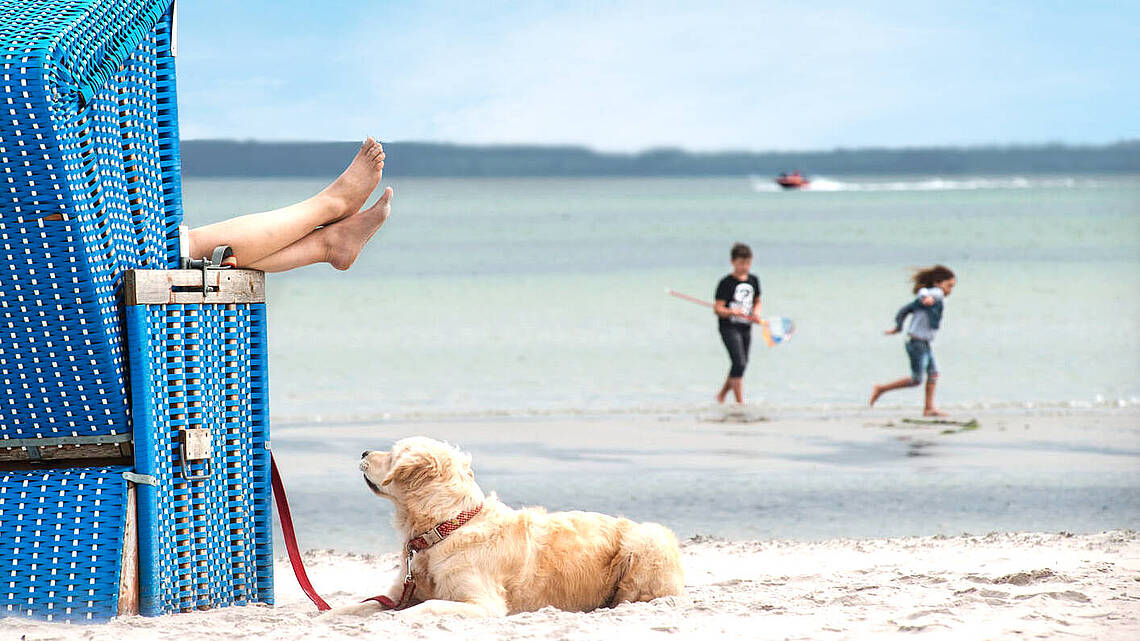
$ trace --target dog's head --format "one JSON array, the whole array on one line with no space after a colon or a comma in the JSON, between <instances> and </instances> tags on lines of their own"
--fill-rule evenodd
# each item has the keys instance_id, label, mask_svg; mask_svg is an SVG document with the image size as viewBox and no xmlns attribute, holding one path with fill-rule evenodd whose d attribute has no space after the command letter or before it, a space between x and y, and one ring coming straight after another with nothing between
<instances>
[{"instance_id":1,"label":"dog's head","mask_svg":"<svg viewBox=\"0 0 1140 641\"><path fill-rule=\"evenodd\" d=\"M435 495L440 498L462 496L480 492L474 481L470 456L451 445L425 437L411 437L397 441L390 451L367 451L363 453L359 467L369 488L376 494L400 504L412 503L415 499Z\"/></svg>"}]
</instances>

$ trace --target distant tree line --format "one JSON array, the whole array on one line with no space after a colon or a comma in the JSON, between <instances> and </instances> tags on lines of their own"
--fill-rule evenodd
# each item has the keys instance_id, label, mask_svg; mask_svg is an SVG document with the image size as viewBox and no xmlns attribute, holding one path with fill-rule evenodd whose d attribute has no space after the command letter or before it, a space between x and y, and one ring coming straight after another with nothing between
<instances>
[{"instance_id":1,"label":"distant tree line","mask_svg":"<svg viewBox=\"0 0 1140 641\"><path fill-rule=\"evenodd\" d=\"M716 176L767 175L796 170L811 174L845 175L908 174L945 175L1043 173L1079 174L1096 173L1140 173L1140 140L1093 146L1079 146L1062 144L952 148L869 148L798 152L690 152L679 149L657 149L636 153L604 153L573 146L476 146L406 142L383 143L388 157L387 175L436 177L521 176ZM217 140L189 140L181 143L183 174L192 177L256 176L329 177L339 172L357 148L357 142L268 142Z\"/></svg>"}]
</instances>

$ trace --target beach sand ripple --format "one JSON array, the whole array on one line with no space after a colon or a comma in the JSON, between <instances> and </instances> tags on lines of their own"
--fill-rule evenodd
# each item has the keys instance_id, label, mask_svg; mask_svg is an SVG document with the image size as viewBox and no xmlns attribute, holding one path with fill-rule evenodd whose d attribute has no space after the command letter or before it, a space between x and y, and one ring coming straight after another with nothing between
<instances>
[{"instance_id":1,"label":"beach sand ripple","mask_svg":"<svg viewBox=\"0 0 1140 641\"><path fill-rule=\"evenodd\" d=\"M697 536L683 543L689 594L588 613L567 613L550 608L498 619L468 620L449 618L410 622L388 612L368 618L318 616L294 582L286 560L276 563L278 605L231 608L154 618L126 617L101 626L75 626L10 619L0 621L5 638L77 640L111 638L127 641L158 638L201 639L361 639L382 638L427 640L558 639L833 639L874 638L973 639L1022 637L1113 640L1140 639L1140 533L1126 530L1084 535L1025 533L874 539L840 539L812 542L781 540L738 542ZM397 555L361 555L321 549L304 554L312 580L333 605L344 605L383 589L397 570Z\"/></svg>"}]
</instances>

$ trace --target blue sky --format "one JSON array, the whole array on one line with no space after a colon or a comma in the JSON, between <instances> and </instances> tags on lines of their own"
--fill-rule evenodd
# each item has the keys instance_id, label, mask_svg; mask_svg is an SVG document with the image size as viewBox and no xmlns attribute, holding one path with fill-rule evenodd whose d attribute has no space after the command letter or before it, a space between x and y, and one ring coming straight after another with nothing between
<instances>
[{"instance_id":1,"label":"blue sky","mask_svg":"<svg viewBox=\"0 0 1140 641\"><path fill-rule=\"evenodd\" d=\"M1026 1L860 2L433 2L254 0L191 0L178 3L180 119L183 137L276 140L351 140L374 134L383 140L488 143L572 144L617 151L676 146L691 150L796 150L840 147L956 145L1058 142L1101 143L1140 138L1140 3Z\"/></svg>"}]
</instances>

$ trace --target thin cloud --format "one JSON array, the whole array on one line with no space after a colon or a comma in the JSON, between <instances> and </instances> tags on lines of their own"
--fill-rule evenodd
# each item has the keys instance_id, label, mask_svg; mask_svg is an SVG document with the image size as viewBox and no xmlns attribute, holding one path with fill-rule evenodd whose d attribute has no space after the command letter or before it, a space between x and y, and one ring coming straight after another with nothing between
<instances>
[{"instance_id":1,"label":"thin cloud","mask_svg":"<svg viewBox=\"0 0 1140 641\"><path fill-rule=\"evenodd\" d=\"M714 3L700 8L678 3L568 3L552 5L505 3L339 3L333 12L316 11L312 5L280 3L268 25L258 22L256 1L237 6L206 2L216 25L210 29L198 3L181 6L183 39L194 46L180 61L183 131L195 136L276 139L356 139L365 131L391 139L481 143L581 144L610 151L666 146L693 149L800 149L838 146L911 145L1041 141L1102 142L1140 135L1140 121L1130 116L1140 105L1140 91L1117 71L1140 63L1140 46L1123 25L1129 17L1092 5L1079 14L1052 7L992 3L847 5L766 3ZM1080 51L1095 52L1096 60L1081 59Z\"/></svg>"}]
</instances>

